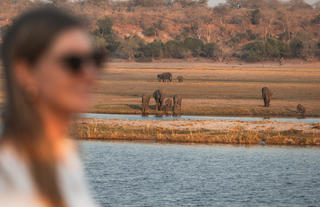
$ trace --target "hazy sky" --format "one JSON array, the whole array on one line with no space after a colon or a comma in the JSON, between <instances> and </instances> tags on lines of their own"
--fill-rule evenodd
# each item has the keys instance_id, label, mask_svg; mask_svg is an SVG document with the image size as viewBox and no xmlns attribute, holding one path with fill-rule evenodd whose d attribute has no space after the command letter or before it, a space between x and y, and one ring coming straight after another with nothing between
<instances>
[{"instance_id":1,"label":"hazy sky","mask_svg":"<svg viewBox=\"0 0 320 207\"><path fill-rule=\"evenodd\" d=\"M224 0L209 0L209 5L212 6L219 5L217 4L222 3L226 1ZM312 4L320 0L306 0L304 1L310 4Z\"/></svg>"}]
</instances>

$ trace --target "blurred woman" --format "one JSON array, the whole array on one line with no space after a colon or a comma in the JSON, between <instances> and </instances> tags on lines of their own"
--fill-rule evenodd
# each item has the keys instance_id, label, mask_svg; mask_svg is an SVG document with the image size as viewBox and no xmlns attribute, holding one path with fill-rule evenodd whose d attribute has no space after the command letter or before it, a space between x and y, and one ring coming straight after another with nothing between
<instances>
[{"instance_id":1,"label":"blurred woman","mask_svg":"<svg viewBox=\"0 0 320 207\"><path fill-rule=\"evenodd\" d=\"M6 102L3 118L3 130L0 141L0 206L19 206L82 207L90 207L95 205L87 191L82 169L73 141L68 138L69 123L73 114L83 112L88 109L90 101L90 93L97 73L103 62L104 55L96 50L92 44L92 40L83 22L78 18L56 8L44 7L27 12L15 19L3 38L1 57L5 74Z\"/></svg>"}]
</instances>

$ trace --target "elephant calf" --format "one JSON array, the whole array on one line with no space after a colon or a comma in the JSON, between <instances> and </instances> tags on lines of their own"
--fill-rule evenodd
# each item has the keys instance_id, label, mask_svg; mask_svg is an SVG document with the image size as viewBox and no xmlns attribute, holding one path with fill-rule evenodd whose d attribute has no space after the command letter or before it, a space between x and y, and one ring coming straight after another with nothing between
<instances>
[{"instance_id":1,"label":"elephant calf","mask_svg":"<svg viewBox=\"0 0 320 207\"><path fill-rule=\"evenodd\" d=\"M302 116L304 117L304 115L306 111L303 105L299 104L297 106L297 113L298 113Z\"/></svg>"},{"instance_id":2,"label":"elephant calf","mask_svg":"<svg viewBox=\"0 0 320 207\"><path fill-rule=\"evenodd\" d=\"M165 101L166 111L167 114L171 109L172 112L172 105L173 103L171 98L167 98Z\"/></svg>"},{"instance_id":3,"label":"elephant calf","mask_svg":"<svg viewBox=\"0 0 320 207\"><path fill-rule=\"evenodd\" d=\"M142 98L142 112L144 115L147 111L148 110L151 96L149 95L143 95Z\"/></svg>"},{"instance_id":4,"label":"elephant calf","mask_svg":"<svg viewBox=\"0 0 320 207\"><path fill-rule=\"evenodd\" d=\"M271 100L272 94L271 90L267 87L263 87L262 90L262 97L264 101L264 105L265 107L269 107L270 106L270 102Z\"/></svg>"},{"instance_id":5,"label":"elephant calf","mask_svg":"<svg viewBox=\"0 0 320 207\"><path fill-rule=\"evenodd\" d=\"M177 76L178 83L179 82L183 82L184 79L183 76Z\"/></svg>"},{"instance_id":6,"label":"elephant calf","mask_svg":"<svg viewBox=\"0 0 320 207\"><path fill-rule=\"evenodd\" d=\"M175 95L173 98L173 113L176 114L177 114L178 111L180 115L181 114L182 102L182 97L178 95Z\"/></svg>"}]
</instances>

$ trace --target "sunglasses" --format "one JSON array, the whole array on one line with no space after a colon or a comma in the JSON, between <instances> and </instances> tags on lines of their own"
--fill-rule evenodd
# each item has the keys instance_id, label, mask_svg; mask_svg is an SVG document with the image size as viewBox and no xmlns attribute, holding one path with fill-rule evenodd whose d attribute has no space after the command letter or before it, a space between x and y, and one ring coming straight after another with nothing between
<instances>
[{"instance_id":1,"label":"sunglasses","mask_svg":"<svg viewBox=\"0 0 320 207\"><path fill-rule=\"evenodd\" d=\"M102 68L103 64L106 60L106 53L104 50L100 49L101 50L96 50L90 53L85 55L81 54L72 53L64 55L60 59L61 62L65 67L68 70L73 74L82 74L88 65L94 66L97 70Z\"/></svg>"}]
</instances>

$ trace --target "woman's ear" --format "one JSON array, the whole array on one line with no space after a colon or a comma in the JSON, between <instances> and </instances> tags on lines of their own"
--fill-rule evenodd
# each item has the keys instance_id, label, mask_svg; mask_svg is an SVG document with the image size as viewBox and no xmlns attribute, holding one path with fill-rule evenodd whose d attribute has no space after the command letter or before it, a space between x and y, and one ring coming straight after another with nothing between
<instances>
[{"instance_id":1,"label":"woman's ear","mask_svg":"<svg viewBox=\"0 0 320 207\"><path fill-rule=\"evenodd\" d=\"M36 78L34 74L30 64L27 61L23 60L19 60L14 63L14 64L12 68L13 70L13 75L17 84L24 93L28 96L30 100L35 101L37 98L39 94L39 90L36 83Z\"/></svg>"},{"instance_id":2,"label":"woman's ear","mask_svg":"<svg viewBox=\"0 0 320 207\"><path fill-rule=\"evenodd\" d=\"M12 68L13 70L13 75L17 83L21 88L25 88L34 87L35 85L35 79L33 75L32 74L32 69L29 63L25 60L16 60Z\"/></svg>"}]
</instances>

